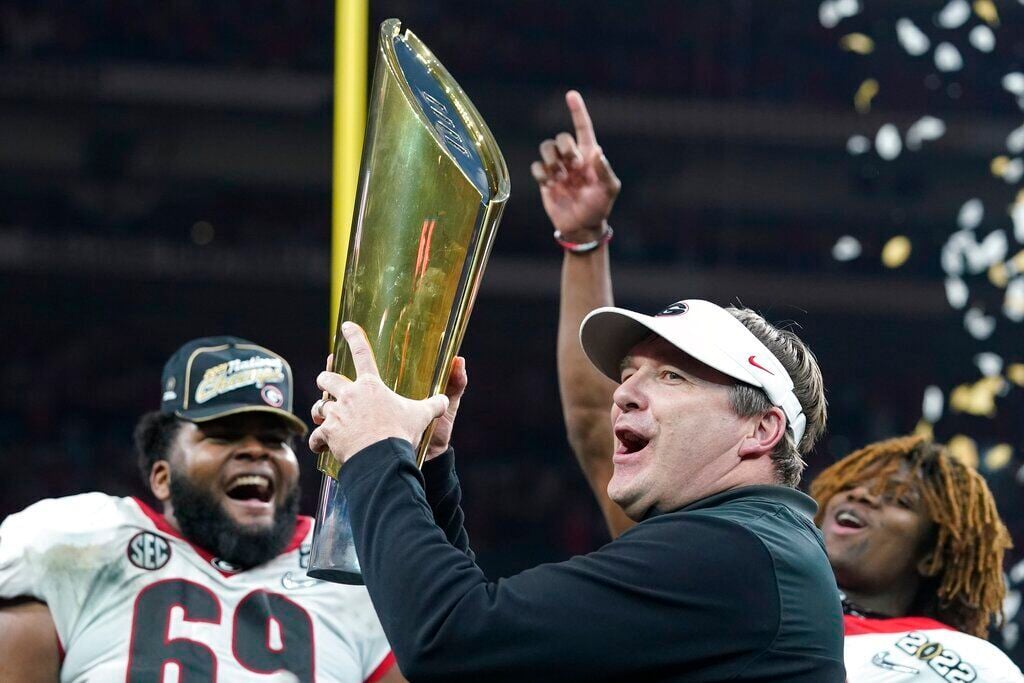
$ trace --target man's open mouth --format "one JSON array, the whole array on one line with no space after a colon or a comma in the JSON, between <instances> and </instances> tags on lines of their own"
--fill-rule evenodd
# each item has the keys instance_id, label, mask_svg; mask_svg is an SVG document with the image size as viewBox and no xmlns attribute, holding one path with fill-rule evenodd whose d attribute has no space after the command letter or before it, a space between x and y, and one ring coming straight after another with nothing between
<instances>
[{"instance_id":1,"label":"man's open mouth","mask_svg":"<svg viewBox=\"0 0 1024 683\"><path fill-rule=\"evenodd\" d=\"M266 503L273 499L274 489L274 483L270 478L259 474L241 474L230 480L225 488L226 495L233 500L244 501L256 501Z\"/></svg>"},{"instance_id":2,"label":"man's open mouth","mask_svg":"<svg viewBox=\"0 0 1024 683\"><path fill-rule=\"evenodd\" d=\"M615 435L621 446L619 450L620 453L631 454L639 451L646 447L651 440L644 437L638 433L628 428L615 428Z\"/></svg>"}]
</instances>

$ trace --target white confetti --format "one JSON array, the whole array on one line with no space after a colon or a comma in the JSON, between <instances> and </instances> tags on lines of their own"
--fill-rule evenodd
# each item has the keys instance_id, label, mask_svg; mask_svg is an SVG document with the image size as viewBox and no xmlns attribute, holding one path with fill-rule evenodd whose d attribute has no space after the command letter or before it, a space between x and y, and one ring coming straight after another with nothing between
<instances>
[{"instance_id":1,"label":"white confetti","mask_svg":"<svg viewBox=\"0 0 1024 683\"><path fill-rule=\"evenodd\" d=\"M946 72L959 71L963 66L963 59L958 49L950 43L944 42L937 45L934 54L934 62L936 67L939 71Z\"/></svg>"},{"instance_id":2,"label":"white confetti","mask_svg":"<svg viewBox=\"0 0 1024 683\"><path fill-rule=\"evenodd\" d=\"M1018 157L1008 161L1002 171L1001 176L1006 183L1013 184L1018 182L1024 174L1024 159Z\"/></svg>"},{"instance_id":3,"label":"white confetti","mask_svg":"<svg viewBox=\"0 0 1024 683\"><path fill-rule=\"evenodd\" d=\"M945 289L948 302L953 309L961 309L966 305L969 294L968 287L960 277L951 276L946 278L945 283Z\"/></svg>"},{"instance_id":4,"label":"white confetti","mask_svg":"<svg viewBox=\"0 0 1024 683\"><path fill-rule=\"evenodd\" d=\"M924 116L910 126L905 136L906 148L916 151L920 149L922 142L935 140L941 137L946 131L946 126L942 120L932 116Z\"/></svg>"},{"instance_id":5,"label":"white confetti","mask_svg":"<svg viewBox=\"0 0 1024 683\"><path fill-rule=\"evenodd\" d=\"M847 142L847 151L852 155L859 155L868 151L871 147L871 141L866 137L862 135L852 135Z\"/></svg>"},{"instance_id":6,"label":"white confetti","mask_svg":"<svg viewBox=\"0 0 1024 683\"><path fill-rule=\"evenodd\" d=\"M976 307L973 307L966 312L964 319L964 324L966 329L975 339L982 340L986 339L992 335L996 326L996 321L994 317L985 315L982 310Z\"/></svg>"},{"instance_id":7,"label":"white confetti","mask_svg":"<svg viewBox=\"0 0 1024 683\"><path fill-rule=\"evenodd\" d=\"M1014 224L1014 237L1019 242L1024 243L1024 202L1018 202L1011 206L1011 218Z\"/></svg>"},{"instance_id":8,"label":"white confetti","mask_svg":"<svg viewBox=\"0 0 1024 683\"><path fill-rule=\"evenodd\" d=\"M922 416L924 420L934 424L941 418L943 410L944 400L944 396L942 391L938 386L930 385L924 391L922 403Z\"/></svg>"},{"instance_id":9,"label":"white confetti","mask_svg":"<svg viewBox=\"0 0 1024 683\"><path fill-rule=\"evenodd\" d=\"M969 35L969 41L977 50L988 53L994 49L996 40L993 32L987 25L978 25L972 29Z\"/></svg>"},{"instance_id":10,"label":"white confetti","mask_svg":"<svg viewBox=\"0 0 1024 683\"><path fill-rule=\"evenodd\" d=\"M960 27L969 19L971 12L970 6L966 0L950 0L950 2L942 9L937 18L937 23L944 28L953 29Z\"/></svg>"},{"instance_id":11,"label":"white confetti","mask_svg":"<svg viewBox=\"0 0 1024 683\"><path fill-rule=\"evenodd\" d=\"M1021 153L1024 149L1024 124L1010 133L1007 138L1006 143L1007 149L1012 153Z\"/></svg>"},{"instance_id":12,"label":"white confetti","mask_svg":"<svg viewBox=\"0 0 1024 683\"><path fill-rule=\"evenodd\" d=\"M1003 312L1006 317L1013 322L1018 323L1024 321L1024 277L1016 277L1008 284L1003 304Z\"/></svg>"},{"instance_id":13,"label":"white confetti","mask_svg":"<svg viewBox=\"0 0 1024 683\"><path fill-rule=\"evenodd\" d=\"M878 130L875 140L875 147L880 157L885 160L890 161L896 159L900 154L902 150L902 142L898 130L894 124L885 124Z\"/></svg>"},{"instance_id":14,"label":"white confetti","mask_svg":"<svg viewBox=\"0 0 1024 683\"><path fill-rule=\"evenodd\" d=\"M930 40L910 19L902 18L896 22L897 37L901 45L907 53L913 56L920 56L926 53L930 47Z\"/></svg>"},{"instance_id":15,"label":"white confetti","mask_svg":"<svg viewBox=\"0 0 1024 683\"><path fill-rule=\"evenodd\" d=\"M841 18L836 10L834 2L830 0L825 0L819 7L819 20L822 26L829 29L834 28L841 20Z\"/></svg>"},{"instance_id":16,"label":"white confetti","mask_svg":"<svg viewBox=\"0 0 1024 683\"><path fill-rule=\"evenodd\" d=\"M984 215L984 206L982 202L979 198L972 198L964 203L961 207L958 214L957 221L958 225L962 229L970 230L975 228L982 222Z\"/></svg>"},{"instance_id":17,"label":"white confetti","mask_svg":"<svg viewBox=\"0 0 1024 683\"><path fill-rule=\"evenodd\" d=\"M1004 89L1017 96L1024 95L1024 73L1018 72L1009 72L1002 79L1002 85Z\"/></svg>"},{"instance_id":18,"label":"white confetti","mask_svg":"<svg viewBox=\"0 0 1024 683\"><path fill-rule=\"evenodd\" d=\"M992 265L1005 259L1008 249L1008 243L1005 231L997 229L985 237L981 243L973 246L966 251L969 269L971 273L976 274L985 271Z\"/></svg>"},{"instance_id":19,"label":"white confetti","mask_svg":"<svg viewBox=\"0 0 1024 683\"><path fill-rule=\"evenodd\" d=\"M860 242L854 236L846 235L839 238L832 249L832 255L835 260L843 262L853 260L860 256L862 249Z\"/></svg>"},{"instance_id":20,"label":"white confetti","mask_svg":"<svg viewBox=\"0 0 1024 683\"><path fill-rule=\"evenodd\" d=\"M972 232L965 230L960 230L951 234L943 246L941 254L941 265L945 273L950 276L959 276L963 274L965 269L964 258L965 252L976 244Z\"/></svg>"},{"instance_id":21,"label":"white confetti","mask_svg":"<svg viewBox=\"0 0 1024 683\"><path fill-rule=\"evenodd\" d=\"M855 16L860 10L860 4L859 0L824 0L819 7L819 20L823 27L828 28L833 28L840 23L843 19Z\"/></svg>"},{"instance_id":22,"label":"white confetti","mask_svg":"<svg viewBox=\"0 0 1024 683\"><path fill-rule=\"evenodd\" d=\"M983 352L975 355L974 362L983 376L988 377L993 377L997 376L1001 373L1003 366L1003 359L997 354L990 352Z\"/></svg>"}]
</instances>

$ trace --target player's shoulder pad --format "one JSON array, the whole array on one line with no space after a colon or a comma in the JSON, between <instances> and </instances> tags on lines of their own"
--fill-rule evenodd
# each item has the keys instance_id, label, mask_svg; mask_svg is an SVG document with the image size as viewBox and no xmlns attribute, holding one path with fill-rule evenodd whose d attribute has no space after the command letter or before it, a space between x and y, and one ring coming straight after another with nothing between
<instances>
[{"instance_id":1,"label":"player's shoulder pad","mask_svg":"<svg viewBox=\"0 0 1024 683\"><path fill-rule=\"evenodd\" d=\"M131 524L133 517L139 515L137 507L131 499L119 498L101 493L94 492L38 501L20 512L11 515L0 524L0 545L13 543L24 546L53 545L59 543L93 543L100 539L116 534L117 530Z\"/></svg>"}]
</instances>

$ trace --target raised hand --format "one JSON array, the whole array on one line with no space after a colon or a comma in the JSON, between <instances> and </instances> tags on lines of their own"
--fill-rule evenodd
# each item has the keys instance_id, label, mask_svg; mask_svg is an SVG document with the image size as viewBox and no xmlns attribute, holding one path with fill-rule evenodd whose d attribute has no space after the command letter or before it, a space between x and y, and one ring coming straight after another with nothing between
<instances>
[{"instance_id":1,"label":"raised hand","mask_svg":"<svg viewBox=\"0 0 1024 683\"><path fill-rule=\"evenodd\" d=\"M329 448L334 457L342 464L361 450L381 440L394 437L416 444L431 421L445 414L449 406L449 398L442 394L419 400L408 399L394 392L381 381L372 350L363 330L355 323L347 322L342 326L342 332L351 352L356 373L355 381L329 371L320 373L316 384L334 400L318 401L313 408L313 419L319 425L309 436L309 445L313 452L320 453Z\"/></svg>"},{"instance_id":2,"label":"raised hand","mask_svg":"<svg viewBox=\"0 0 1024 683\"><path fill-rule=\"evenodd\" d=\"M544 140L539 147L541 160L531 163L531 172L539 186L544 207L555 228L569 241L585 242L598 238L622 184L616 176L596 139L592 122L581 95L575 89L566 93L566 102L571 114L575 130L575 137L567 132L561 132L553 139Z\"/></svg>"}]
</instances>

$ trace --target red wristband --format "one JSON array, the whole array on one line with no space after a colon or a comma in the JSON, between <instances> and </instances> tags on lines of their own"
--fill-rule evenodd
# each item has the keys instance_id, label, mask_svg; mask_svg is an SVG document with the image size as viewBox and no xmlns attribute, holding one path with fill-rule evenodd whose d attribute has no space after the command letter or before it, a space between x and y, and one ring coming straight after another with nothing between
<instances>
[{"instance_id":1,"label":"red wristband","mask_svg":"<svg viewBox=\"0 0 1024 683\"><path fill-rule=\"evenodd\" d=\"M583 254L595 250L600 246L607 243L612 239L614 232L609 223L604 223L602 232L597 239L588 242L580 243L564 240L560 231L556 230L553 235L556 242L566 251L575 254Z\"/></svg>"}]
</instances>

